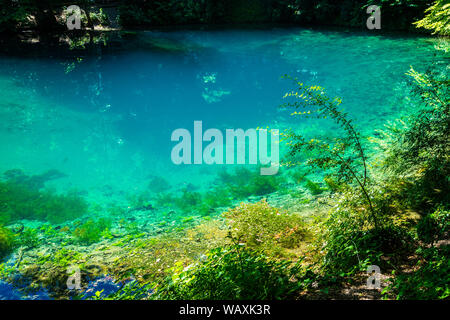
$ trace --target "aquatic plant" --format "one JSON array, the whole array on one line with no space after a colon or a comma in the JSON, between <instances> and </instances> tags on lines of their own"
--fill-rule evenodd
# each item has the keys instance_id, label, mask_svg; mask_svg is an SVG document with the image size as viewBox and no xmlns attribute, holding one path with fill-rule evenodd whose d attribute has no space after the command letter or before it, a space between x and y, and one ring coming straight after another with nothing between
<instances>
[{"instance_id":1,"label":"aquatic plant","mask_svg":"<svg viewBox=\"0 0 450 320\"><path fill-rule=\"evenodd\" d=\"M11 231L1 226L0 227L0 261L9 254L11 253L15 245L15 240L14 236Z\"/></svg>"},{"instance_id":2,"label":"aquatic plant","mask_svg":"<svg viewBox=\"0 0 450 320\"><path fill-rule=\"evenodd\" d=\"M25 186L31 189L37 190L42 189L45 185L45 183L51 180L59 179L65 177L66 175L59 171L54 169L45 172L41 174L35 175L30 176L25 174L21 169L12 169L4 172L3 174L5 181L16 184Z\"/></svg>"},{"instance_id":3,"label":"aquatic plant","mask_svg":"<svg viewBox=\"0 0 450 320\"><path fill-rule=\"evenodd\" d=\"M313 181L306 178L304 178L305 183L305 187L310 191L312 195L318 195L326 191L326 189L321 187L319 184Z\"/></svg>"},{"instance_id":4,"label":"aquatic plant","mask_svg":"<svg viewBox=\"0 0 450 320\"><path fill-rule=\"evenodd\" d=\"M297 246L304 240L307 233L303 220L298 216L294 214L290 214L279 209L271 207L264 199L259 202L253 204L249 203L244 203L223 213L230 228L230 232L233 238L236 238L245 243L250 247L259 248L263 248L269 250L273 250L276 245L286 248L292 248Z\"/></svg>"},{"instance_id":5,"label":"aquatic plant","mask_svg":"<svg viewBox=\"0 0 450 320\"><path fill-rule=\"evenodd\" d=\"M2 218L9 217L9 222L24 219L33 219L47 221L54 223L59 223L79 217L87 211L87 204L84 199L74 192L59 195L49 191L41 190L43 185L49 178L47 173L36 176L26 176L19 172L14 174L6 172L6 181L0 181L0 210L6 214ZM49 174L53 177L56 173L52 172Z\"/></svg>"},{"instance_id":6,"label":"aquatic plant","mask_svg":"<svg viewBox=\"0 0 450 320\"><path fill-rule=\"evenodd\" d=\"M91 244L99 241L102 236L102 232L111 227L111 220L106 218L101 218L97 220L90 219L80 226L75 229L73 233L74 236L77 241L83 244Z\"/></svg>"},{"instance_id":7,"label":"aquatic plant","mask_svg":"<svg viewBox=\"0 0 450 320\"><path fill-rule=\"evenodd\" d=\"M98 278L93 281L90 281L86 289L84 289L82 293L78 294L75 299L86 300L100 300L104 299L108 296L113 294L120 290L123 285L117 282L111 276L107 275Z\"/></svg>"},{"instance_id":8,"label":"aquatic plant","mask_svg":"<svg viewBox=\"0 0 450 320\"><path fill-rule=\"evenodd\" d=\"M123 216L127 211L126 209L120 206L116 205L112 205L107 208L107 212L112 216Z\"/></svg>"},{"instance_id":9,"label":"aquatic plant","mask_svg":"<svg viewBox=\"0 0 450 320\"><path fill-rule=\"evenodd\" d=\"M264 176L260 175L259 169L251 170L244 167L238 167L234 172L230 173L224 170L219 175L219 181L224 184L227 191L236 199L244 199L250 196L261 196L275 192L284 181L284 178L279 175L272 175Z\"/></svg>"},{"instance_id":10,"label":"aquatic plant","mask_svg":"<svg viewBox=\"0 0 450 320\"><path fill-rule=\"evenodd\" d=\"M42 265L47 263L48 265L60 268L65 273L68 271L64 269L70 265L76 264L82 260L84 256L80 253L69 249L64 248L60 248L51 254L44 255L38 258L38 263Z\"/></svg>"},{"instance_id":11,"label":"aquatic plant","mask_svg":"<svg viewBox=\"0 0 450 320\"><path fill-rule=\"evenodd\" d=\"M167 180L162 177L158 176L152 176L148 184L148 189L151 191L156 193L165 192L171 188L170 184L167 181Z\"/></svg>"},{"instance_id":12,"label":"aquatic plant","mask_svg":"<svg viewBox=\"0 0 450 320\"><path fill-rule=\"evenodd\" d=\"M95 282L91 282L87 290L75 299L100 300L144 300L149 298L154 292L151 285L147 284L142 284L133 279L121 282L116 282L111 276L106 276L96 280Z\"/></svg>"},{"instance_id":13,"label":"aquatic plant","mask_svg":"<svg viewBox=\"0 0 450 320\"><path fill-rule=\"evenodd\" d=\"M124 237L124 241L120 243L121 248L125 247L124 258L117 260L113 267L114 274L120 275L120 280L132 276L142 283L147 283L160 282L170 273L169 269L177 262L186 265L193 262L206 252L221 245L228 242L226 238L227 232L222 223L215 220L210 220L196 225L192 225L180 230L172 229L151 238L142 238L132 242Z\"/></svg>"},{"instance_id":14,"label":"aquatic plant","mask_svg":"<svg viewBox=\"0 0 450 320\"><path fill-rule=\"evenodd\" d=\"M18 243L22 246L24 246L28 248L32 248L36 247L39 243L39 232L37 229L29 228L25 228L20 234L18 238Z\"/></svg>"},{"instance_id":15,"label":"aquatic plant","mask_svg":"<svg viewBox=\"0 0 450 320\"><path fill-rule=\"evenodd\" d=\"M168 192L164 193L159 193L155 195L154 200L155 206L160 207L171 207L175 198L175 197L172 193Z\"/></svg>"},{"instance_id":16,"label":"aquatic plant","mask_svg":"<svg viewBox=\"0 0 450 320\"><path fill-rule=\"evenodd\" d=\"M189 191L186 189L184 189L181 196L177 198L174 199L174 203L176 207L178 207L181 211L186 213L190 212L195 211L195 208L200 205L202 201L202 197L200 193L198 192L193 191Z\"/></svg>"},{"instance_id":17,"label":"aquatic plant","mask_svg":"<svg viewBox=\"0 0 450 320\"><path fill-rule=\"evenodd\" d=\"M202 194L202 203L197 207L197 211L204 217L211 215L218 208L229 207L232 203L232 197L228 190L218 187L216 187Z\"/></svg>"}]
</instances>

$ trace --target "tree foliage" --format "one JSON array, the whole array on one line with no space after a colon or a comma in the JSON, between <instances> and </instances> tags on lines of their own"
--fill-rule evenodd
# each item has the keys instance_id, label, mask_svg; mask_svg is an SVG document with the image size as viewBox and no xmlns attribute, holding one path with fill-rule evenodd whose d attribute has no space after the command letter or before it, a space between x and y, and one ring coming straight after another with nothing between
<instances>
[{"instance_id":1,"label":"tree foliage","mask_svg":"<svg viewBox=\"0 0 450 320\"><path fill-rule=\"evenodd\" d=\"M450 3L446 0L438 0L424 12L428 14L424 18L414 24L420 28L431 30L434 34L438 34L448 36L450 35Z\"/></svg>"}]
</instances>

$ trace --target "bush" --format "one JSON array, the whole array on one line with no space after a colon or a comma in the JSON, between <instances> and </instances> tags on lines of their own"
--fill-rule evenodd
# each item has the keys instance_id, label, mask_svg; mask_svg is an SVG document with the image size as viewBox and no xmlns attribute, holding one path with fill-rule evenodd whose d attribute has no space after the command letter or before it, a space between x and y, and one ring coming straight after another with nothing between
<instances>
[{"instance_id":1,"label":"bush","mask_svg":"<svg viewBox=\"0 0 450 320\"><path fill-rule=\"evenodd\" d=\"M442 299L448 299L450 296L450 281L449 277L450 273L450 264L447 262L450 255L450 246L448 245L439 248L430 248L426 249L420 248L417 253L421 256L421 259L412 273L403 273L398 275L393 279L391 284L384 290L384 294L388 297L393 296L397 299L427 300Z\"/></svg>"},{"instance_id":2,"label":"bush","mask_svg":"<svg viewBox=\"0 0 450 320\"><path fill-rule=\"evenodd\" d=\"M447 0L437 0L434 4L425 11L427 14L423 19L414 23L417 27L422 28L433 31L433 34L438 34L448 36L450 35L450 5Z\"/></svg>"},{"instance_id":3,"label":"bush","mask_svg":"<svg viewBox=\"0 0 450 320\"><path fill-rule=\"evenodd\" d=\"M433 244L435 241L443 239L448 235L450 227L450 212L445 210L439 209L434 212L423 217L420 221L417 226L417 230L418 238L424 242Z\"/></svg>"},{"instance_id":4,"label":"bush","mask_svg":"<svg viewBox=\"0 0 450 320\"><path fill-rule=\"evenodd\" d=\"M363 200L360 199L350 191L341 198L331 212L329 217L324 223L324 232L322 235L322 249L325 253L323 264L324 270L329 273L338 274L351 274L355 272L362 271L366 269L368 265L377 265L381 267L386 266L384 260L380 257L384 258L401 255L402 251L407 252L413 239L406 230L400 227L396 226L388 220L382 220L382 224L375 228L368 222L370 221L367 210L363 205Z\"/></svg>"},{"instance_id":5,"label":"bush","mask_svg":"<svg viewBox=\"0 0 450 320\"><path fill-rule=\"evenodd\" d=\"M247 204L243 203L239 206L228 211L223 214L226 219L229 226L232 237L246 243L248 246L256 248L260 247L273 250L273 245L277 245L286 248L290 248L297 247L304 239L306 235L306 229L303 221L298 215L289 214L271 206L264 199L259 202L254 204Z\"/></svg>"},{"instance_id":6,"label":"bush","mask_svg":"<svg viewBox=\"0 0 450 320\"><path fill-rule=\"evenodd\" d=\"M298 273L299 269L298 265L290 266L290 262L280 262L272 260L263 255L237 244L211 250L205 260L195 265L185 268L179 263L173 270L172 277L167 279L160 289L156 293L154 298L159 299L208 300L226 300L243 299L254 300L279 299L292 297L293 293L299 289L300 283L295 281L293 277Z\"/></svg>"},{"instance_id":7,"label":"bush","mask_svg":"<svg viewBox=\"0 0 450 320\"><path fill-rule=\"evenodd\" d=\"M426 211L433 210L440 205L446 206L450 201L450 164L449 160L450 142L448 138L450 134L450 83L446 72L430 71L426 73L418 73L412 68L409 73L413 80L412 84L413 92L420 100L418 110L407 119L400 128L393 127L383 133L386 144L381 146L385 153L384 166L388 174L393 177L392 180L403 180L406 186L401 196L405 197L412 207Z\"/></svg>"}]
</instances>

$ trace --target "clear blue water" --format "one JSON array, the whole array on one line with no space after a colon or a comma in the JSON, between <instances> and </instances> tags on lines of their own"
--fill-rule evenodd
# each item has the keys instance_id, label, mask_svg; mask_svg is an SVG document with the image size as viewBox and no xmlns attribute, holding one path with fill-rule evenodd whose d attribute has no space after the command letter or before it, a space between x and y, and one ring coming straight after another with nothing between
<instances>
[{"instance_id":1,"label":"clear blue water","mask_svg":"<svg viewBox=\"0 0 450 320\"><path fill-rule=\"evenodd\" d=\"M145 32L139 33L137 42L143 45L102 55L82 55L72 70L67 59L39 57L34 58L0 57L0 172L18 167L30 175L54 168L68 174L66 178L53 181L53 187L65 190L72 188L83 190L88 198L101 202L116 201L147 186L149 176L162 176L180 188L189 183L203 187L213 180L220 166L176 166L171 162L170 153L175 143L170 141L171 132L179 127L193 130L193 120L202 120L204 128L253 128L266 125L281 129L293 126L312 132L332 132L334 128L315 123L294 123L287 113L278 109L285 92L293 89L291 81L280 79L285 74L296 76L304 82L324 86L329 93L343 98L343 106L356 120L361 130L368 135L412 108L409 100L406 73L412 64L420 72L431 62L444 59L434 49L435 39L397 35L385 36L349 31L317 31L296 28L276 29L264 30L240 30Z\"/></svg>"}]
</instances>

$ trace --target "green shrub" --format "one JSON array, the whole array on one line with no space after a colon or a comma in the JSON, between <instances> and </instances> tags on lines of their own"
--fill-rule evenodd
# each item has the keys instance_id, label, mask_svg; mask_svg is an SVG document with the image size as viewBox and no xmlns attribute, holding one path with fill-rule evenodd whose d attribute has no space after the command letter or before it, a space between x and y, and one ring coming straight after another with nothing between
<instances>
[{"instance_id":1,"label":"green shrub","mask_svg":"<svg viewBox=\"0 0 450 320\"><path fill-rule=\"evenodd\" d=\"M289 262L274 261L261 254L237 244L211 250L205 260L187 268L183 268L183 264L178 264L172 271L173 273L156 293L153 298L158 299L209 300L223 300L246 299L250 300L279 299L293 297L293 293L299 289L301 283L292 279L299 271L298 265L291 266Z\"/></svg>"},{"instance_id":2,"label":"green shrub","mask_svg":"<svg viewBox=\"0 0 450 320\"><path fill-rule=\"evenodd\" d=\"M0 226L0 261L4 258L9 254L11 253L14 247L15 243L14 235L7 229Z\"/></svg>"},{"instance_id":3,"label":"green shrub","mask_svg":"<svg viewBox=\"0 0 450 320\"><path fill-rule=\"evenodd\" d=\"M294 81L297 90L286 93L283 99L290 99L281 107L290 110L292 116L300 117L308 119L312 118L332 121L338 128L336 137L311 138L291 130L283 132L283 138L287 143L289 150L286 163L290 166L301 165L306 165L313 169L318 170L329 178L331 177L340 184L354 185L353 192L358 192L361 198L365 199L365 205L370 213L371 221L377 229L379 222L378 213L373 205L369 190L369 186L372 181L369 174L367 157L361 134L357 129L353 121L341 108L342 99L338 97L331 98L326 93L324 88L316 85L308 86L301 82L286 75L285 77ZM314 193L318 194L321 190L319 186L307 181L307 187ZM297 157L306 155L306 161L299 161Z\"/></svg>"},{"instance_id":4,"label":"green shrub","mask_svg":"<svg viewBox=\"0 0 450 320\"><path fill-rule=\"evenodd\" d=\"M436 211L423 217L419 222L417 226L417 230L418 238L424 242L433 244L435 241L443 239L447 235L449 234L450 228L450 212L442 209L437 209Z\"/></svg>"},{"instance_id":5,"label":"green shrub","mask_svg":"<svg viewBox=\"0 0 450 320\"><path fill-rule=\"evenodd\" d=\"M450 34L450 5L447 0L436 0L434 4L425 11L427 14L423 19L414 23L417 27L426 29L431 30L433 34L437 34L449 36Z\"/></svg>"},{"instance_id":6,"label":"green shrub","mask_svg":"<svg viewBox=\"0 0 450 320\"><path fill-rule=\"evenodd\" d=\"M338 274L351 274L354 272L362 271L366 269L368 265L377 265L383 268L387 265L381 257L388 258L386 257L400 256L404 252L409 252L413 241L412 237L407 230L395 225L388 219L384 219L380 220L380 224L377 229L371 224L369 214L364 206L364 200L361 199L350 190L348 193L343 195L331 211L329 216L323 226L323 234L321 235L322 245L321 250L325 252L323 264L324 270L329 273Z\"/></svg>"},{"instance_id":7,"label":"green shrub","mask_svg":"<svg viewBox=\"0 0 450 320\"><path fill-rule=\"evenodd\" d=\"M403 180L405 187L399 196L404 197L408 204L423 211L431 211L440 205L446 206L450 201L450 164L449 160L450 140L450 88L447 71L430 71L426 73L418 73L412 67L408 74L412 77L413 94L419 99L417 111L413 113L402 123L402 127L393 126L386 131L381 132L384 140L379 144L385 155L384 164L385 171L391 176L394 181Z\"/></svg>"},{"instance_id":8,"label":"green shrub","mask_svg":"<svg viewBox=\"0 0 450 320\"><path fill-rule=\"evenodd\" d=\"M414 271L407 273L402 273L395 276L388 287L383 292L386 298L393 297L400 300L408 299L409 300L424 300L449 299L450 295L450 264L447 262L450 255L450 246L446 245L440 248L431 247L426 249L422 248L418 249L417 253L421 257Z\"/></svg>"}]
</instances>

